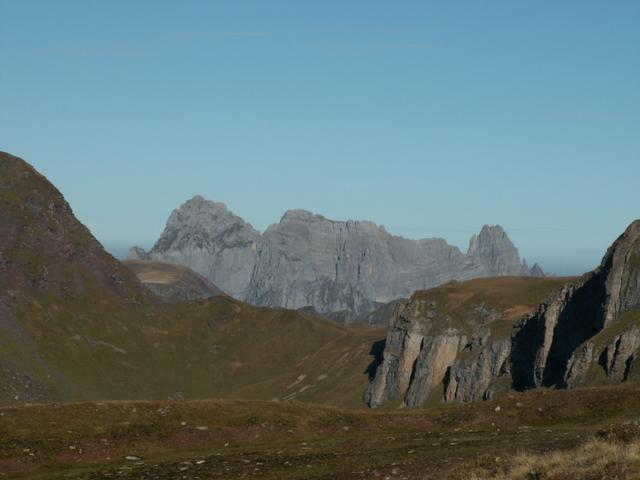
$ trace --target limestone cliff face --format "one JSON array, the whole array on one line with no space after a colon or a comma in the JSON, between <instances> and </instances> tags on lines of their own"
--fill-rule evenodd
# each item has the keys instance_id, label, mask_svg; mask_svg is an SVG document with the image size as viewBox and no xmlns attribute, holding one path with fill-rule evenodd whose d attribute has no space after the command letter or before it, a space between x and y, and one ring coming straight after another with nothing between
<instances>
[{"instance_id":1,"label":"limestone cliff face","mask_svg":"<svg viewBox=\"0 0 640 480\"><path fill-rule=\"evenodd\" d=\"M536 303L562 284L562 280L519 277L482 279L466 282L453 282L440 287L415 293L410 300L397 305L392 318L383 354L383 358L365 396L365 400L372 408L394 400L409 408L415 408L431 402L472 401L491 398L497 392L508 388L510 381L510 361L512 327L523 314L534 309ZM512 295L511 299L504 299L505 292Z\"/></svg>"},{"instance_id":2,"label":"limestone cliff face","mask_svg":"<svg viewBox=\"0 0 640 480\"><path fill-rule=\"evenodd\" d=\"M458 401L467 402L490 399L499 391L505 391L505 386L502 380L508 378L509 372L509 366L508 361L511 349L509 338L494 339L489 335L475 337L471 343L466 346L468 352L457 358L444 380L445 390L443 399L445 402Z\"/></svg>"},{"instance_id":3,"label":"limestone cliff face","mask_svg":"<svg viewBox=\"0 0 640 480\"><path fill-rule=\"evenodd\" d=\"M416 306L413 300L396 311L386 342L383 360L365 396L366 403L374 408L388 401L399 400L402 405L411 408L419 407L431 401L470 401L492 398L498 378L508 372L507 362L510 351L509 338L492 338L490 328L475 334L469 326L441 325L436 303L431 301L425 316L408 314L407 310L415 312ZM479 313L478 321L489 320L483 313ZM494 311L489 316L498 314Z\"/></svg>"},{"instance_id":4,"label":"limestone cliff face","mask_svg":"<svg viewBox=\"0 0 640 480\"><path fill-rule=\"evenodd\" d=\"M451 287L447 295L442 288L415 294L410 301L396 308L386 342L383 359L364 399L372 408L398 398L406 407L418 407L430 401L469 401L491 398L496 392L510 388L523 390L540 387L570 388L579 385L621 382L638 376L637 358L640 354L640 221L635 221L611 247L596 270L561 286L543 279L549 288L541 289L532 283L527 286L502 285L502 302L487 297L491 284L484 284L484 294L479 296L471 284L460 284L457 291ZM473 252L485 250L480 239L472 239ZM537 307L531 306L533 291L542 300ZM502 308L488 308L492 305L502 305ZM522 296L528 287L529 295Z\"/></svg>"},{"instance_id":5,"label":"limestone cliff face","mask_svg":"<svg viewBox=\"0 0 640 480\"><path fill-rule=\"evenodd\" d=\"M285 213L280 222L270 226L262 235L221 204L194 197L171 214L164 232L148 254L139 248L132 249L131 258L148 259L183 264L206 277L228 294L257 305L276 306L294 309L312 307L321 314L345 312L340 318L352 320L374 310L383 304L398 298L410 296L416 290L433 287L449 281L500 275L532 275L502 228L485 226L480 233L472 238L468 254L438 238L413 240L391 235L383 227L367 221L336 221L302 210L292 210Z\"/></svg>"},{"instance_id":6,"label":"limestone cliff face","mask_svg":"<svg viewBox=\"0 0 640 480\"><path fill-rule=\"evenodd\" d=\"M514 338L514 384L519 389L543 386L569 387L592 382L612 382L624 380L638 354L640 318L640 221L634 221L608 250L598 268L575 283L565 287L551 300L541 305L534 315L524 321L521 329Z\"/></svg>"}]
</instances>

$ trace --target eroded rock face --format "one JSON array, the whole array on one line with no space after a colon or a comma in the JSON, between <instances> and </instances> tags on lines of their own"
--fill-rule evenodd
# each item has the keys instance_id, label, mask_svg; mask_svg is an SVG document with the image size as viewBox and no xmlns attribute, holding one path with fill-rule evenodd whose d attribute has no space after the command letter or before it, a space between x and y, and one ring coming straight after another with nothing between
<instances>
[{"instance_id":1,"label":"eroded rock face","mask_svg":"<svg viewBox=\"0 0 640 480\"><path fill-rule=\"evenodd\" d=\"M545 383L545 372L556 334L556 329L561 321L561 317L573 300L577 287L573 283L564 286L551 298L541 303L532 316L523 319L513 337L513 352L512 356L513 370L513 379L514 387L519 390L540 387ZM567 344L564 352L573 352L576 345ZM581 343L577 338L572 343Z\"/></svg>"},{"instance_id":2,"label":"eroded rock face","mask_svg":"<svg viewBox=\"0 0 640 480\"><path fill-rule=\"evenodd\" d=\"M496 311L476 311L477 317L461 322L450 318L448 313L438 311L436 302L419 300L414 297L410 302L397 306L387 338L382 362L365 396L366 403L374 408L388 401L401 400L402 404L410 408L420 407L430 401L470 401L491 398L494 390L493 386L497 378L508 373L508 359L510 351L510 342L508 337L493 336L489 324L494 320L502 319L502 315ZM477 326L480 332L473 332Z\"/></svg>"},{"instance_id":3,"label":"eroded rock face","mask_svg":"<svg viewBox=\"0 0 640 480\"><path fill-rule=\"evenodd\" d=\"M573 284L566 286L547 302L543 303L534 314L524 321L521 328L514 338L513 367L515 388L520 389L548 386L565 388L597 381L623 381L631 367L640 346L639 330L640 318L640 221L634 221L608 250L598 268Z\"/></svg>"},{"instance_id":4,"label":"eroded rock face","mask_svg":"<svg viewBox=\"0 0 640 480\"><path fill-rule=\"evenodd\" d=\"M336 221L302 210L292 210L285 213L279 223L270 226L262 235L220 203L207 201L198 196L187 202L171 214L164 232L148 254L139 248L132 250L133 257L182 264L205 276L224 291L237 298L257 305L276 306L294 309L312 307L321 314L344 312L344 320L354 320L397 298L407 297L417 290L433 287L454 279L459 280L498 275L532 275L501 226L485 227L472 238L467 255L439 238L413 240L391 235L382 227L366 221Z\"/></svg>"},{"instance_id":5,"label":"eroded rock face","mask_svg":"<svg viewBox=\"0 0 640 480\"><path fill-rule=\"evenodd\" d=\"M509 388L511 384L511 369L510 360L513 326L521 315L534 308L537 299L528 293L531 288L540 291L541 296L547 295L563 283L559 280L495 278L461 283L452 283L430 290L418 292L409 300L396 306L387 337L382 361L365 395L365 402L372 408L394 401L411 409L428 403L457 401L466 402L492 398L495 393ZM512 303L506 302L501 297L506 290L514 293Z\"/></svg>"},{"instance_id":6,"label":"eroded rock face","mask_svg":"<svg viewBox=\"0 0 640 480\"><path fill-rule=\"evenodd\" d=\"M509 375L509 365L508 361L511 348L509 339L493 339L489 336L475 338L464 348L468 350L468 355L460 355L453 364L444 380L445 388L443 401L447 402L456 401L467 402L491 399L497 391L505 388L498 383L500 379Z\"/></svg>"},{"instance_id":7,"label":"eroded rock face","mask_svg":"<svg viewBox=\"0 0 640 480\"><path fill-rule=\"evenodd\" d=\"M634 356L637 352L640 345L640 329L636 326L634 326L616 337L614 341L608 345L603 352L602 364L608 377L615 379L613 380L624 381Z\"/></svg>"},{"instance_id":8,"label":"eroded rock face","mask_svg":"<svg viewBox=\"0 0 640 480\"><path fill-rule=\"evenodd\" d=\"M448 294L439 311L422 308L424 296L436 295L437 289L414 295L409 303L397 309L387 339L388 351L383 352L384 360L370 386L366 399L370 406L375 407L389 400L401 399L407 407L418 407L433 399L445 401L469 401L490 398L498 391L510 388L521 390L541 387L570 388L580 385L621 382L638 376L637 358L640 354L640 221L635 221L611 246L597 269L558 288L529 313L522 313L521 319L513 323L511 333L505 334L503 318L511 309L490 309L487 296L485 303L469 285ZM493 268L500 269L485 241L473 238L469 252L477 255L482 253ZM502 285L502 300L515 305L519 304L523 291ZM419 353L413 344L407 349L407 337L420 335ZM456 298L469 298L463 309L456 303ZM408 360L412 362L411 374L406 373Z\"/></svg>"}]
</instances>

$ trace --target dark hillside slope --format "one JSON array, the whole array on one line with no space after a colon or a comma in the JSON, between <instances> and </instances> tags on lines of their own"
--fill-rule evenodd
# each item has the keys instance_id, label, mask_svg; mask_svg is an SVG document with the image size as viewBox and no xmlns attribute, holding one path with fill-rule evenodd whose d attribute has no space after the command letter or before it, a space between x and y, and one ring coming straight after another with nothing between
<instances>
[{"instance_id":1,"label":"dark hillside slope","mask_svg":"<svg viewBox=\"0 0 640 480\"><path fill-rule=\"evenodd\" d=\"M310 315L278 309L256 308L225 297L170 305L163 304L142 285L130 270L109 255L74 215L59 191L22 159L0 153L0 402L65 401L95 399L154 399L187 397L292 398L350 406L359 406L367 381L365 371L371 360L371 344L385 335L383 331L367 328L346 328Z\"/></svg>"},{"instance_id":2,"label":"dark hillside slope","mask_svg":"<svg viewBox=\"0 0 640 480\"><path fill-rule=\"evenodd\" d=\"M51 369L37 344L41 341L64 346L64 342L48 336L46 329L51 328L56 317L65 315L63 305L87 304L86 313L99 309L129 308L142 303L155 304L155 298L142 287L133 274L107 253L84 226L75 217L60 192L31 166L18 158L0 152L0 399L26 400L48 397L62 385L68 383L64 375ZM38 324L39 332L31 330Z\"/></svg>"}]
</instances>

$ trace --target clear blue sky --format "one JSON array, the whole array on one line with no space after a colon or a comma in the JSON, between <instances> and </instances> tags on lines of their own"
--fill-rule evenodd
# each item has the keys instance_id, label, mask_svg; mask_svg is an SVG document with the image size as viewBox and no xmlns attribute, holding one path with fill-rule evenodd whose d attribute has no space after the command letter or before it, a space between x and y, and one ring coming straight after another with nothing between
<instances>
[{"instance_id":1,"label":"clear blue sky","mask_svg":"<svg viewBox=\"0 0 640 480\"><path fill-rule=\"evenodd\" d=\"M287 208L305 208L336 219L369 219L385 225L389 231L411 237L442 236L466 250L468 237L485 223L502 223L528 261L538 260L553 273L577 273L595 266L607 246L640 211L640 2L634 1L370 1L68 1L0 0L0 148L28 159L63 191L81 220L114 252L136 242L148 247L159 234L170 211L195 194L221 201L260 229L277 220Z\"/></svg>"}]
</instances>

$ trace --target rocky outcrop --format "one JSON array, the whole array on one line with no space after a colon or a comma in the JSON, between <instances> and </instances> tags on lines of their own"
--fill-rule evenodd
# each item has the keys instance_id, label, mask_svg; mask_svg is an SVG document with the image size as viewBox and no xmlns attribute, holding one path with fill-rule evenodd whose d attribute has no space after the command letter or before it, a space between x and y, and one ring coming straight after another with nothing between
<instances>
[{"instance_id":1,"label":"rocky outcrop","mask_svg":"<svg viewBox=\"0 0 640 480\"><path fill-rule=\"evenodd\" d=\"M272 225L262 234L227 209L224 204L207 201L197 195L171 214L164 232L148 254L138 247L131 251L132 258L150 259L181 264L187 266L210 280L232 296L256 305L276 306L294 309L309 307L324 315L342 312L341 317L348 321L356 319L395 299L409 296L416 290L433 287L449 281L500 275L540 275L540 268L532 272L520 258L517 250L500 226L485 226L478 235L472 237L467 254L437 238L413 240L391 235L383 227L367 221L336 221L302 210L292 210L285 213L279 223Z\"/></svg>"},{"instance_id":2,"label":"rocky outcrop","mask_svg":"<svg viewBox=\"0 0 640 480\"><path fill-rule=\"evenodd\" d=\"M513 371L513 381L516 389L521 390L539 387L547 383L545 374L548 379L549 374L546 369L554 342L557 327L561 322L561 318L568 306L572 304L577 287L575 284L566 284L552 298L541 303L537 308L534 314L520 322L513 338L513 351L512 355ZM577 338L565 345L564 356L568 357L580 342ZM555 357L560 354L557 347L554 352Z\"/></svg>"},{"instance_id":3,"label":"rocky outcrop","mask_svg":"<svg viewBox=\"0 0 640 480\"><path fill-rule=\"evenodd\" d=\"M508 362L511 346L508 338L492 339L490 335L486 335L474 338L465 348L468 352L464 352L455 361L444 379L445 390L443 398L444 402L459 401L466 402L491 399L497 391L504 390L504 385L500 385L500 380L509 377L509 366Z\"/></svg>"},{"instance_id":4,"label":"rocky outcrop","mask_svg":"<svg viewBox=\"0 0 640 480\"><path fill-rule=\"evenodd\" d=\"M502 289L502 309L491 309L489 300L476 298L469 284L456 293L468 306L461 312L459 306L451 310L451 294L444 310L437 311L435 301L430 302L431 308L421 308L425 297L431 298L439 294L437 289L414 295L410 302L395 311L383 354L384 359L371 383L366 396L367 403L373 407L394 399L401 399L406 407L422 406L431 399L446 401L469 401L491 398L497 391L511 388L523 390L541 387L570 388L577 386L621 382L638 376L637 358L640 354L640 221L635 221L611 247L597 269L552 291L529 285L529 302L533 291L545 299L528 314L522 299L523 291L511 287ZM480 239L472 239L473 252L487 251ZM509 311L512 321L504 323ZM505 310L505 302L514 306ZM413 366L408 374L408 362ZM537 279L542 282L552 279Z\"/></svg>"},{"instance_id":5,"label":"rocky outcrop","mask_svg":"<svg viewBox=\"0 0 640 480\"><path fill-rule=\"evenodd\" d=\"M519 389L543 386L562 387L571 387L594 381L621 381L630 367L638 348L638 328L640 317L640 221L633 222L608 250L598 268L585 276L579 281L565 287L551 300L541 305L534 315L524 321L520 330L514 338L514 386Z\"/></svg>"},{"instance_id":6,"label":"rocky outcrop","mask_svg":"<svg viewBox=\"0 0 640 480\"><path fill-rule=\"evenodd\" d=\"M527 278L494 278L452 283L433 289L415 293L410 300L397 305L392 318L383 353L383 359L365 395L365 402L373 408L388 402L397 401L410 409L432 402L471 401L492 398L495 393L509 387L510 381L510 362L512 326L526 311L533 311L536 303L562 284L562 280ZM540 291L539 298L531 295L530 290ZM505 293L511 295L510 299L504 299Z\"/></svg>"}]
</instances>

